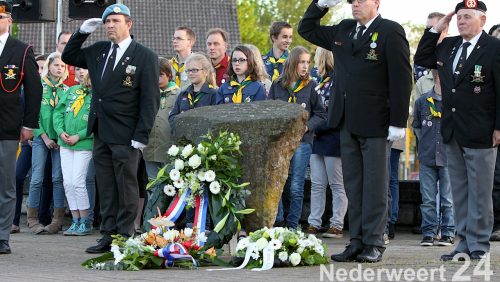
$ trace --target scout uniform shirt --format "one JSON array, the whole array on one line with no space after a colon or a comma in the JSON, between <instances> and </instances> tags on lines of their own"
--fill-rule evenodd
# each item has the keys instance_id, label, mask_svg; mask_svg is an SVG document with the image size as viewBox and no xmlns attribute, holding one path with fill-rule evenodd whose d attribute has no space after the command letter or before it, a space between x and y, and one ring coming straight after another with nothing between
<instances>
[{"instance_id":1,"label":"scout uniform shirt","mask_svg":"<svg viewBox=\"0 0 500 282\"><path fill-rule=\"evenodd\" d=\"M215 105L215 101L217 90L211 85L206 82L201 88L199 92L194 92L193 85L188 86L188 88L180 93L175 102L174 106L170 112L169 117L168 117L170 125L173 131L175 117L179 114L192 109L205 106Z\"/></svg>"},{"instance_id":2,"label":"scout uniform shirt","mask_svg":"<svg viewBox=\"0 0 500 282\"><path fill-rule=\"evenodd\" d=\"M56 107L53 114L53 119L54 129L58 137L58 144L62 147L72 150L92 150L93 146L93 136L87 136L87 129L91 99L91 88L81 85L77 85L68 89L65 94ZM72 146L65 143L59 136L64 132L71 136L75 135L79 135L79 141Z\"/></svg>"},{"instance_id":3,"label":"scout uniform shirt","mask_svg":"<svg viewBox=\"0 0 500 282\"><path fill-rule=\"evenodd\" d=\"M172 67L172 75L174 79L175 84L182 90L186 89L186 88L190 83L187 75L185 71L185 64L183 63L179 63L177 56L175 56L171 58L170 63Z\"/></svg>"},{"instance_id":4,"label":"scout uniform shirt","mask_svg":"<svg viewBox=\"0 0 500 282\"><path fill-rule=\"evenodd\" d=\"M285 62L288 58L289 53L288 50L285 50L281 57L276 59L274 55L272 47L271 50L265 55L261 57L264 62L267 74L268 74L272 81L273 81L279 77L279 76L283 71L283 67Z\"/></svg>"},{"instance_id":5,"label":"scout uniform shirt","mask_svg":"<svg viewBox=\"0 0 500 282\"><path fill-rule=\"evenodd\" d=\"M168 120L169 113L172 109L174 105L180 90L174 81L170 81L165 90L160 90L160 107L156 116L154 124L149 137L149 142L143 151L143 157L145 161L149 161L163 163L167 161L167 157L165 153L170 146L174 144L174 140L171 135L171 131Z\"/></svg>"},{"instance_id":6,"label":"scout uniform shirt","mask_svg":"<svg viewBox=\"0 0 500 282\"><path fill-rule=\"evenodd\" d=\"M258 81L252 81L250 77L248 77L243 81L240 84L234 76L230 82L226 82L218 89L216 99L216 104L239 103L246 103L254 101L262 100L266 100L266 93L264 85Z\"/></svg>"},{"instance_id":7,"label":"scout uniform shirt","mask_svg":"<svg viewBox=\"0 0 500 282\"><path fill-rule=\"evenodd\" d=\"M58 136L54 129L53 122L53 113L55 108L65 95L65 92L68 88L61 80L56 83L51 81L48 76L43 78L41 82L43 89L42 98L39 117L39 128L34 130L34 137L38 137L44 133L52 140L57 140Z\"/></svg>"}]
</instances>

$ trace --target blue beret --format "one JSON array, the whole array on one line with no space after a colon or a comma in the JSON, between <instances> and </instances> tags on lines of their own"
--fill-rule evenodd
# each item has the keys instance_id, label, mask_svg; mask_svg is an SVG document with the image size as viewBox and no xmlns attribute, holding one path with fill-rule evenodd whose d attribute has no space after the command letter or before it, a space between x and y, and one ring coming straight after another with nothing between
<instances>
[{"instance_id":1,"label":"blue beret","mask_svg":"<svg viewBox=\"0 0 500 282\"><path fill-rule=\"evenodd\" d=\"M118 14L125 15L131 17L131 15L130 11L128 7L122 4L114 4L109 6L108 6L103 13L102 18L103 22L105 23L107 17L111 14Z\"/></svg>"}]
</instances>

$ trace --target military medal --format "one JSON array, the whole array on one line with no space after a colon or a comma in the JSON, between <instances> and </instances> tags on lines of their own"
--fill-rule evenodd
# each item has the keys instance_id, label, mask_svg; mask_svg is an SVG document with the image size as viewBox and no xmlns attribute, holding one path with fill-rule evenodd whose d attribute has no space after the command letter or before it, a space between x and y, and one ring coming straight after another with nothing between
<instances>
[{"instance_id":1,"label":"military medal","mask_svg":"<svg viewBox=\"0 0 500 282\"><path fill-rule=\"evenodd\" d=\"M480 86L476 86L475 88L474 86L474 93L476 94L480 94L481 92L481 87Z\"/></svg>"},{"instance_id":2,"label":"military medal","mask_svg":"<svg viewBox=\"0 0 500 282\"><path fill-rule=\"evenodd\" d=\"M480 65L475 65L475 68L474 75L470 75L472 76L472 81L470 82L480 83L484 82L484 76L481 75L482 66Z\"/></svg>"},{"instance_id":3,"label":"military medal","mask_svg":"<svg viewBox=\"0 0 500 282\"><path fill-rule=\"evenodd\" d=\"M378 38L378 32L377 32L373 33L373 34L371 38L372 42L370 44L370 48L375 49L377 47L377 43L376 42Z\"/></svg>"},{"instance_id":4,"label":"military medal","mask_svg":"<svg viewBox=\"0 0 500 282\"><path fill-rule=\"evenodd\" d=\"M5 79L10 79L12 80L16 78L15 75L17 74L15 74L13 69L9 69L5 75Z\"/></svg>"},{"instance_id":5,"label":"military medal","mask_svg":"<svg viewBox=\"0 0 500 282\"><path fill-rule=\"evenodd\" d=\"M123 86L130 87L132 87L133 82L131 76L127 76L125 80L123 82Z\"/></svg>"},{"instance_id":6,"label":"military medal","mask_svg":"<svg viewBox=\"0 0 500 282\"><path fill-rule=\"evenodd\" d=\"M375 51L375 49L371 49L367 54L366 59L369 60L376 61L378 60L378 56Z\"/></svg>"},{"instance_id":7,"label":"military medal","mask_svg":"<svg viewBox=\"0 0 500 282\"><path fill-rule=\"evenodd\" d=\"M129 64L126 68L126 70L125 70L127 74L132 75L134 75L136 70L136 66L130 65Z\"/></svg>"}]
</instances>

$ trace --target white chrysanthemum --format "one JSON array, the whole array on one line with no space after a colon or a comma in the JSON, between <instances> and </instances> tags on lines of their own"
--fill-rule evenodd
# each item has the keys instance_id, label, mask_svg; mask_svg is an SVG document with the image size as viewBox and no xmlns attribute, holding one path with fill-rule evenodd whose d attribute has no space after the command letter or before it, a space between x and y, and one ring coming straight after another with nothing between
<instances>
[{"instance_id":1,"label":"white chrysanthemum","mask_svg":"<svg viewBox=\"0 0 500 282\"><path fill-rule=\"evenodd\" d=\"M214 161L218 160L217 159L217 156L216 155L212 155L211 157L210 155L210 159Z\"/></svg>"},{"instance_id":2,"label":"white chrysanthemum","mask_svg":"<svg viewBox=\"0 0 500 282\"><path fill-rule=\"evenodd\" d=\"M174 166L176 170L181 171L184 167L185 166L184 161L180 159L176 159L174 163Z\"/></svg>"},{"instance_id":3,"label":"white chrysanthemum","mask_svg":"<svg viewBox=\"0 0 500 282\"><path fill-rule=\"evenodd\" d=\"M184 234L187 238L191 238L191 237L193 234L193 229L186 227L184 230Z\"/></svg>"},{"instance_id":4,"label":"white chrysanthemum","mask_svg":"<svg viewBox=\"0 0 500 282\"><path fill-rule=\"evenodd\" d=\"M194 169L198 168L201 164L201 159L198 155L194 154L196 155L191 156L188 161L189 166L193 168Z\"/></svg>"},{"instance_id":5,"label":"white chrysanthemum","mask_svg":"<svg viewBox=\"0 0 500 282\"><path fill-rule=\"evenodd\" d=\"M177 188L180 189L182 188L184 184L184 180L183 179L179 179L175 181L174 181L173 185Z\"/></svg>"},{"instance_id":6,"label":"white chrysanthemum","mask_svg":"<svg viewBox=\"0 0 500 282\"><path fill-rule=\"evenodd\" d=\"M220 187L221 187L218 181L213 181L215 182L210 183L209 188L211 193L214 194L218 194L220 191Z\"/></svg>"},{"instance_id":7,"label":"white chrysanthemum","mask_svg":"<svg viewBox=\"0 0 500 282\"><path fill-rule=\"evenodd\" d=\"M301 257L300 254L296 253L292 253L289 258L290 261L293 266L297 266L301 261Z\"/></svg>"},{"instance_id":8,"label":"white chrysanthemum","mask_svg":"<svg viewBox=\"0 0 500 282\"><path fill-rule=\"evenodd\" d=\"M206 148L202 145L204 144L199 143L201 144L198 144L197 148L199 152L203 154L204 153L205 153Z\"/></svg>"},{"instance_id":9,"label":"white chrysanthemum","mask_svg":"<svg viewBox=\"0 0 500 282\"><path fill-rule=\"evenodd\" d=\"M169 176L172 181L176 181L180 179L180 174L179 170L175 169L173 169L169 172Z\"/></svg>"},{"instance_id":10,"label":"white chrysanthemum","mask_svg":"<svg viewBox=\"0 0 500 282\"><path fill-rule=\"evenodd\" d=\"M167 185L165 185L163 190L166 195L170 197L175 196L176 192L175 187L169 184Z\"/></svg>"},{"instance_id":11,"label":"white chrysanthemum","mask_svg":"<svg viewBox=\"0 0 500 282\"><path fill-rule=\"evenodd\" d=\"M299 246L296 251L297 253L302 254L304 252L305 248L301 246Z\"/></svg>"},{"instance_id":12,"label":"white chrysanthemum","mask_svg":"<svg viewBox=\"0 0 500 282\"><path fill-rule=\"evenodd\" d=\"M203 233L198 234L196 239L197 239L198 242L206 242L208 238L206 237L205 232L201 232Z\"/></svg>"},{"instance_id":13,"label":"white chrysanthemum","mask_svg":"<svg viewBox=\"0 0 500 282\"><path fill-rule=\"evenodd\" d=\"M205 181L209 182L213 182L215 180L216 176L215 172L211 170L209 170L205 172Z\"/></svg>"},{"instance_id":14,"label":"white chrysanthemum","mask_svg":"<svg viewBox=\"0 0 500 282\"><path fill-rule=\"evenodd\" d=\"M248 247L249 243L249 238L247 237L240 239L237 244L236 249L236 251L244 250Z\"/></svg>"},{"instance_id":15,"label":"white chrysanthemum","mask_svg":"<svg viewBox=\"0 0 500 282\"><path fill-rule=\"evenodd\" d=\"M184 147L181 154L184 159L185 157L185 159L189 157L193 151L193 146L190 144L188 144L188 145Z\"/></svg>"},{"instance_id":16,"label":"white chrysanthemum","mask_svg":"<svg viewBox=\"0 0 500 282\"><path fill-rule=\"evenodd\" d=\"M269 243L271 246L273 250L277 250L281 248L282 246L282 242L278 240L274 239L272 239Z\"/></svg>"},{"instance_id":17,"label":"white chrysanthemum","mask_svg":"<svg viewBox=\"0 0 500 282\"><path fill-rule=\"evenodd\" d=\"M288 253L285 251L281 251L283 252L279 252L278 257L281 261L285 262L288 258Z\"/></svg>"},{"instance_id":18,"label":"white chrysanthemum","mask_svg":"<svg viewBox=\"0 0 500 282\"><path fill-rule=\"evenodd\" d=\"M163 235L164 238L168 241L173 241L179 236L180 232L174 229L169 229L171 230L167 230Z\"/></svg>"},{"instance_id":19,"label":"white chrysanthemum","mask_svg":"<svg viewBox=\"0 0 500 282\"><path fill-rule=\"evenodd\" d=\"M174 157L179 153L179 147L175 146L177 145L173 145L168 149L167 154Z\"/></svg>"},{"instance_id":20,"label":"white chrysanthemum","mask_svg":"<svg viewBox=\"0 0 500 282\"><path fill-rule=\"evenodd\" d=\"M323 246L319 245L317 247L316 245L314 249L315 251L315 252L322 256L324 255L324 250Z\"/></svg>"},{"instance_id":21,"label":"white chrysanthemum","mask_svg":"<svg viewBox=\"0 0 500 282\"><path fill-rule=\"evenodd\" d=\"M205 180L205 172L202 170L198 172L197 176L199 180L200 181L204 182Z\"/></svg>"},{"instance_id":22,"label":"white chrysanthemum","mask_svg":"<svg viewBox=\"0 0 500 282\"><path fill-rule=\"evenodd\" d=\"M268 243L267 239L263 238L261 238L257 240L255 244L256 244L256 247L258 251L263 250L268 244Z\"/></svg>"}]
</instances>

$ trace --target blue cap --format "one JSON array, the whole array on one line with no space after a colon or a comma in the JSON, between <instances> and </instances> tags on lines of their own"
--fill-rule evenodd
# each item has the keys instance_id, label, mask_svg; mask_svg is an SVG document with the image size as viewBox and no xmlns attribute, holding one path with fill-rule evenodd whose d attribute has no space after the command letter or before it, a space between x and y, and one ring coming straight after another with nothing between
<instances>
[{"instance_id":1,"label":"blue cap","mask_svg":"<svg viewBox=\"0 0 500 282\"><path fill-rule=\"evenodd\" d=\"M102 18L103 22L105 23L107 17L111 14L118 14L125 15L131 17L131 15L130 11L128 7L122 4L114 4L109 6L108 6L103 13Z\"/></svg>"}]
</instances>

